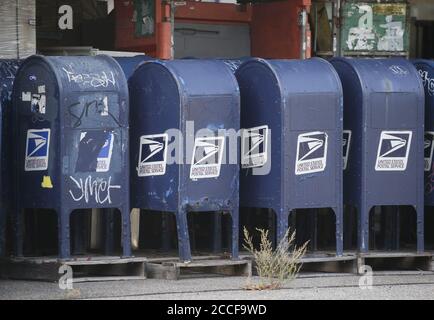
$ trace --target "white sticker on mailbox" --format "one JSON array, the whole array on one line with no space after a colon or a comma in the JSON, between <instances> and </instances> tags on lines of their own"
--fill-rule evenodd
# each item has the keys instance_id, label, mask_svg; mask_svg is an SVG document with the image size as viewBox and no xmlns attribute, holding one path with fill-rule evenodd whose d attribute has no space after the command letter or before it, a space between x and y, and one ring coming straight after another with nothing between
<instances>
[{"instance_id":1,"label":"white sticker on mailbox","mask_svg":"<svg viewBox=\"0 0 434 320\"><path fill-rule=\"evenodd\" d=\"M327 133L316 131L318 132L313 132L301 134L298 136L297 147L296 161L295 168L295 174L300 175L321 172L325 170L326 166L328 143L328 137Z\"/></svg>"},{"instance_id":2,"label":"white sticker on mailbox","mask_svg":"<svg viewBox=\"0 0 434 320\"><path fill-rule=\"evenodd\" d=\"M105 141L97 157L97 161L96 172L107 172L110 170L110 166L112 157L113 146L114 140L114 136L113 132L108 132L106 135ZM80 137L80 141L81 143L88 133L89 132L81 132ZM88 141L85 142L88 143Z\"/></svg>"},{"instance_id":3,"label":"white sticker on mailbox","mask_svg":"<svg viewBox=\"0 0 434 320\"><path fill-rule=\"evenodd\" d=\"M168 134L157 134L155 135L146 135L140 137L140 147L138 165L137 169L139 177L154 176L164 175L166 172L167 158Z\"/></svg>"},{"instance_id":4,"label":"white sticker on mailbox","mask_svg":"<svg viewBox=\"0 0 434 320\"><path fill-rule=\"evenodd\" d=\"M382 131L381 134L378 149L375 167L375 171L405 171L407 167L409 153L410 151L412 136L412 131Z\"/></svg>"},{"instance_id":5,"label":"white sticker on mailbox","mask_svg":"<svg viewBox=\"0 0 434 320\"><path fill-rule=\"evenodd\" d=\"M26 146L25 167L25 171L44 171L48 169L49 154L50 136L50 129L31 129L27 131Z\"/></svg>"},{"instance_id":6,"label":"white sticker on mailbox","mask_svg":"<svg viewBox=\"0 0 434 320\"><path fill-rule=\"evenodd\" d=\"M207 178L215 178L220 176L220 172L223 156L225 137L201 137L195 139L190 172L190 179L195 180Z\"/></svg>"},{"instance_id":7,"label":"white sticker on mailbox","mask_svg":"<svg viewBox=\"0 0 434 320\"><path fill-rule=\"evenodd\" d=\"M267 161L268 143L268 135L269 129L267 125L263 126L260 126L242 130L241 145L241 164L243 169L250 168L261 167L265 165Z\"/></svg>"}]
</instances>

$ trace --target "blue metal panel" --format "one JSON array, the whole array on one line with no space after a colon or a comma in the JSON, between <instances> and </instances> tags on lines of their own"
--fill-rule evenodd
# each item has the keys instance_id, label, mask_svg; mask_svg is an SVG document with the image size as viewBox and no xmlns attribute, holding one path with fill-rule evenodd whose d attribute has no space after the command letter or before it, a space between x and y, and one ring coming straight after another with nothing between
<instances>
[{"instance_id":1,"label":"blue metal panel","mask_svg":"<svg viewBox=\"0 0 434 320\"><path fill-rule=\"evenodd\" d=\"M136 55L138 56L130 57L115 57L115 59L119 64L123 70L126 77L128 79L132 76L137 66L141 63L145 61L151 60L154 58L144 55Z\"/></svg>"},{"instance_id":2,"label":"blue metal panel","mask_svg":"<svg viewBox=\"0 0 434 320\"><path fill-rule=\"evenodd\" d=\"M245 62L251 59L250 57L241 57L243 58L235 59L222 59L222 60L232 71L235 74L239 67Z\"/></svg>"},{"instance_id":3,"label":"blue metal panel","mask_svg":"<svg viewBox=\"0 0 434 320\"><path fill-rule=\"evenodd\" d=\"M336 232L337 254L342 255L342 88L337 74L327 61L315 58L308 60L272 60L254 59L243 64L236 73L241 93L241 125L243 129L242 140L241 161L243 168L240 183L240 205L245 207L270 208L274 210L277 216L277 231L278 239L282 238L288 226L288 216L293 209L314 208L332 208L336 216Z\"/></svg>"},{"instance_id":4,"label":"blue metal panel","mask_svg":"<svg viewBox=\"0 0 434 320\"><path fill-rule=\"evenodd\" d=\"M11 187L12 183L11 172L11 146L12 136L10 131L11 129L11 117L12 105L11 101L12 87L13 83L19 64L19 60L0 60L0 126L1 138L0 149L2 165L1 166L1 178L0 219L0 257L5 255L5 246L6 224L7 216L11 208Z\"/></svg>"},{"instance_id":5,"label":"blue metal panel","mask_svg":"<svg viewBox=\"0 0 434 320\"><path fill-rule=\"evenodd\" d=\"M24 208L47 208L56 210L58 215L59 254L61 258L70 258L69 228L71 212L76 209L105 208L118 208L122 215L124 256L130 255L129 190L129 164L128 135L129 109L127 81L121 68L115 60L107 56L85 57L54 57L32 56L24 61L19 70L14 84L13 95L15 126L16 200L17 214L16 237L17 243L16 254L22 255L22 225L20 216Z\"/></svg>"},{"instance_id":6,"label":"blue metal panel","mask_svg":"<svg viewBox=\"0 0 434 320\"><path fill-rule=\"evenodd\" d=\"M227 211L231 213L233 222L232 251L234 258L238 256L238 199L239 169L238 164L220 164L218 157L214 159L214 164L205 168L198 165L200 161L195 157L193 166L190 159L203 142L213 144L218 156L223 155L229 140L218 130L239 130L239 92L235 77L229 68L222 61L198 60L178 60L166 62L160 61L145 62L139 66L129 82L131 97L131 138L131 199L133 207L158 211L175 212L177 217L180 256L182 260L190 260L191 256L186 219L187 211ZM198 133L202 129L207 129L215 137L210 140L203 140L203 136ZM170 130L179 130L183 137L174 138L175 132ZM170 159L177 154L176 163L170 163ZM208 178L205 173L208 169L212 176Z\"/></svg>"},{"instance_id":7,"label":"blue metal panel","mask_svg":"<svg viewBox=\"0 0 434 320\"><path fill-rule=\"evenodd\" d=\"M344 175L344 203L355 206L359 213L359 249L363 252L369 250L369 212L372 207L383 205L413 205L417 212L418 251L423 251L423 173L421 169L423 165L424 96L422 83L414 66L405 59L338 59L331 60L341 79L344 92L344 131L351 132L350 147L347 165Z\"/></svg>"},{"instance_id":8,"label":"blue metal panel","mask_svg":"<svg viewBox=\"0 0 434 320\"><path fill-rule=\"evenodd\" d=\"M434 169L433 165L434 139L434 61L426 60L422 60L416 61L414 63L420 74L425 90L425 137L424 150L425 164L424 168L425 174L425 205L430 206L434 206Z\"/></svg>"},{"instance_id":9,"label":"blue metal panel","mask_svg":"<svg viewBox=\"0 0 434 320\"><path fill-rule=\"evenodd\" d=\"M234 74L243 63L253 58L249 57L242 57L240 58L228 59L224 58L208 59L201 59L199 60L205 61L209 61L218 60L223 62L231 69ZM189 60L193 60L198 59L200 58L190 57L185 57L182 59Z\"/></svg>"}]
</instances>

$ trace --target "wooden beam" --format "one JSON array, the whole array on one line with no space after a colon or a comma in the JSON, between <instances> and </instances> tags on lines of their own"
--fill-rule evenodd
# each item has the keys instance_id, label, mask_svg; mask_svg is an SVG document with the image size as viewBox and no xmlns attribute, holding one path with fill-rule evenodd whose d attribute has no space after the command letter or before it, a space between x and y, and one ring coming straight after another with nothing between
<instances>
[{"instance_id":1,"label":"wooden beam","mask_svg":"<svg viewBox=\"0 0 434 320\"><path fill-rule=\"evenodd\" d=\"M181 5L177 5L175 13L175 19L178 21L199 21L202 23L251 23L252 11L251 5L242 5L222 3L213 3L189 1L183 1Z\"/></svg>"}]
</instances>

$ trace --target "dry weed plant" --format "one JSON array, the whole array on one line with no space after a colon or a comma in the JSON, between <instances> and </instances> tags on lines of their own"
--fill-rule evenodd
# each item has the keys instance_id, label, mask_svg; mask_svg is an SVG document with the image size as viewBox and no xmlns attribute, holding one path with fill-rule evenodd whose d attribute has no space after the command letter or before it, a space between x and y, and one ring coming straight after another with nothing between
<instances>
[{"instance_id":1,"label":"dry weed plant","mask_svg":"<svg viewBox=\"0 0 434 320\"><path fill-rule=\"evenodd\" d=\"M246 290L263 290L280 288L285 283L295 279L301 267L300 259L305 255L307 248L308 241L298 248L293 244L296 236L296 231L292 232L288 229L274 251L272 243L269 239L269 232L262 229L256 229L260 234L260 243L259 250L255 249L253 242L253 238L248 231L244 226L244 240L245 244L243 246L253 257L258 276L258 281L254 283L250 277L245 287Z\"/></svg>"}]
</instances>

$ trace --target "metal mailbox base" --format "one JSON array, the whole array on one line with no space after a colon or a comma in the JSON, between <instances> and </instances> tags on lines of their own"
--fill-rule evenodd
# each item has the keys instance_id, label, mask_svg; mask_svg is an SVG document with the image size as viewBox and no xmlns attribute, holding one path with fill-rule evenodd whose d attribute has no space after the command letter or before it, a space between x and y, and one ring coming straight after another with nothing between
<instances>
[{"instance_id":1,"label":"metal mailbox base","mask_svg":"<svg viewBox=\"0 0 434 320\"><path fill-rule=\"evenodd\" d=\"M358 245L360 253L367 253L369 250L369 230L370 212L373 207L381 205L365 205L361 204L355 206L361 217L358 220ZM424 253L424 207L420 206L412 205L415 209L416 213L417 225L417 253Z\"/></svg>"},{"instance_id":2,"label":"metal mailbox base","mask_svg":"<svg viewBox=\"0 0 434 320\"><path fill-rule=\"evenodd\" d=\"M291 214L294 214L294 209L288 209L290 210L282 209L272 209L276 212L277 218L276 225L277 223L277 243L279 243L281 239L283 239L287 230L289 226L289 218ZM343 213L342 206L338 208L329 208L333 210L336 220L336 256L343 256ZM302 209L301 207L296 209Z\"/></svg>"},{"instance_id":3,"label":"metal mailbox base","mask_svg":"<svg viewBox=\"0 0 434 320\"><path fill-rule=\"evenodd\" d=\"M67 260L71 258L70 229L70 220L73 209L60 208L56 210L56 212L58 219L58 257L61 259ZM121 214L122 224L122 236L121 236L123 251L123 257L131 257L132 253L131 248L131 238L130 211L128 207L118 208ZM19 208L17 211L15 225L15 248L14 253L16 257L23 257L24 237L23 233L24 227L24 212L25 208ZM108 237L105 242L106 246L105 247L106 254L110 254L112 251L108 245L111 241L111 236ZM111 209L104 209L106 214L112 214Z\"/></svg>"},{"instance_id":4,"label":"metal mailbox base","mask_svg":"<svg viewBox=\"0 0 434 320\"><path fill-rule=\"evenodd\" d=\"M200 212L196 210L189 210L184 207L175 213L178 239L178 247L180 260L184 262L188 262L192 260L191 247L190 243L189 228L187 218L188 212ZM239 231L239 215L238 208L233 209L220 210L217 212L228 212L231 216L232 223L231 246L231 254L233 259L237 259L239 252L239 245L238 241ZM213 251L216 252L221 250L221 233L221 217L220 215L214 219L216 223L214 226L213 239ZM167 239L162 242L167 244ZM210 210L202 210L205 211L212 211ZM168 237L163 237L164 239Z\"/></svg>"}]
</instances>

